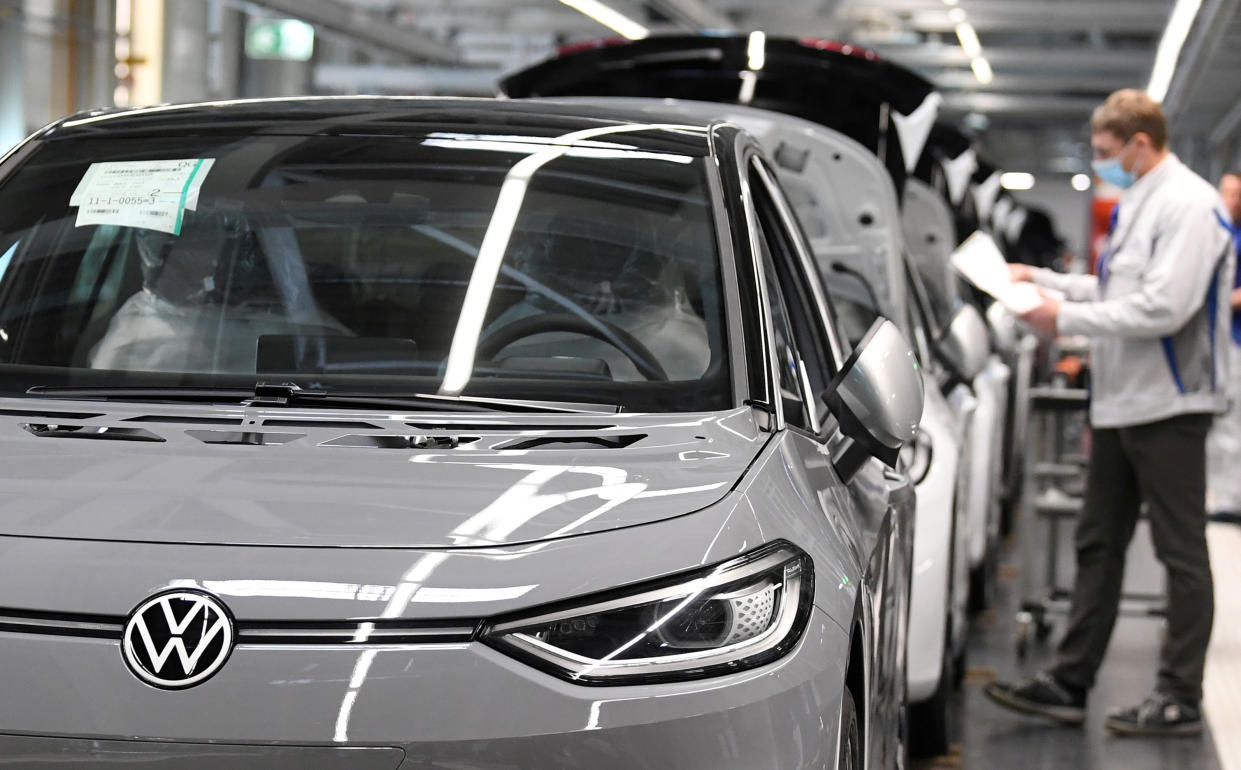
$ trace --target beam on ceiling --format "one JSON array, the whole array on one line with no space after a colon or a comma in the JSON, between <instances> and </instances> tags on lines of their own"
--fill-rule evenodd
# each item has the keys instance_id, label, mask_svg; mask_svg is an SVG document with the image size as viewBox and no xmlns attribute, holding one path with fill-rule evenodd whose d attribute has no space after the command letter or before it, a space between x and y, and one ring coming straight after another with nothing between
<instances>
[{"instance_id":1,"label":"beam on ceiling","mask_svg":"<svg viewBox=\"0 0 1241 770\"><path fill-rule=\"evenodd\" d=\"M1138 33L1155 34L1162 30L1167 18L1167 8L1160 5L1128 5L1111 13L1094 3L1067 3L1048 0L1029 0L1020 4L985 2L968 6L968 19L978 32L1033 32L1098 30L1113 33ZM926 32L953 32L956 22L952 19L951 8L936 0L930 3L873 4L841 6L838 17L857 23L893 24Z\"/></svg>"},{"instance_id":2,"label":"beam on ceiling","mask_svg":"<svg viewBox=\"0 0 1241 770\"><path fill-rule=\"evenodd\" d=\"M724 15L707 6L702 0L648 0L650 6L682 25L698 30L731 30L733 26L732 22Z\"/></svg>"},{"instance_id":3,"label":"beam on ceiling","mask_svg":"<svg viewBox=\"0 0 1241 770\"><path fill-rule=\"evenodd\" d=\"M1001 46L991 47L984 46L985 55L997 71L1006 68L1022 68L1042 72L1090 73L1099 71L1127 73L1134 77L1139 71L1144 78L1151 65L1152 54L1142 50L1124 50L1080 47L1064 48L1026 46L1018 47ZM857 39L856 43L876 50L887 58L914 68L969 66L969 60L959 45L938 44L894 45Z\"/></svg>"},{"instance_id":4,"label":"beam on ceiling","mask_svg":"<svg viewBox=\"0 0 1241 770\"><path fill-rule=\"evenodd\" d=\"M1238 132L1238 128L1241 124L1241 101L1238 101L1220 120L1208 137L1209 144L1214 148L1218 147L1230 140L1235 139Z\"/></svg>"},{"instance_id":5,"label":"beam on ceiling","mask_svg":"<svg viewBox=\"0 0 1241 770\"><path fill-rule=\"evenodd\" d=\"M1162 106L1168 117L1172 118L1188 103L1195 86L1203 85L1202 73L1214 58L1237 10L1237 3L1233 0L1204 0L1189 37L1184 45Z\"/></svg>"},{"instance_id":6,"label":"beam on ceiling","mask_svg":"<svg viewBox=\"0 0 1241 770\"><path fill-rule=\"evenodd\" d=\"M1167 0L1091 0L1087 3L1058 0L966 0L961 6L972 16L979 11L999 13L1021 13L1032 7L1045 7L1056 12L1082 12L1100 18L1116 17L1128 12L1144 12L1153 9L1163 14L1165 18L1170 4ZM840 0L839 7L840 13L852 13L862 8L895 13L914 13L938 8L943 9L947 5L941 0ZM717 0L717 4L727 4L728 0ZM741 4L746 0L733 0Z\"/></svg>"},{"instance_id":7,"label":"beam on ceiling","mask_svg":"<svg viewBox=\"0 0 1241 770\"><path fill-rule=\"evenodd\" d=\"M291 18L295 18L377 48L418 59L449 63L458 62L461 57L456 48L422 35L411 29L398 27L373 20L363 12L346 4L327 0L253 0L252 4Z\"/></svg>"},{"instance_id":8,"label":"beam on ceiling","mask_svg":"<svg viewBox=\"0 0 1241 770\"><path fill-rule=\"evenodd\" d=\"M1056 10L1042 7L1052 4L1039 3L1030 8L1011 12L1000 12L983 5L969 12L968 19L978 32L1036 33L1061 31L1068 32L1096 29L1110 33L1139 33L1154 34L1161 31L1167 18L1156 9L1134 10L1115 17L1102 16L1090 4L1074 5L1055 4ZM954 31L956 22L946 12L948 8L941 4L941 8L909 14L909 25L915 29L927 32L947 33Z\"/></svg>"},{"instance_id":9,"label":"beam on ceiling","mask_svg":"<svg viewBox=\"0 0 1241 770\"><path fill-rule=\"evenodd\" d=\"M458 95L493 96L498 92L497 84L504 71L499 68L468 68L440 66L390 66L359 64L336 64L322 63L313 67L312 82L317 90L335 93L376 93L394 95Z\"/></svg>"},{"instance_id":10,"label":"beam on ceiling","mask_svg":"<svg viewBox=\"0 0 1241 770\"><path fill-rule=\"evenodd\" d=\"M1118 89L1134 85L1134 77L1123 73L1085 73L1078 75L1065 72L1045 75L1033 74L1010 74L998 72L985 90L990 91L1085 94L1094 92L1106 94ZM969 68L960 67L948 69L925 68L920 71L942 91L959 90L969 92L983 88Z\"/></svg>"},{"instance_id":11,"label":"beam on ceiling","mask_svg":"<svg viewBox=\"0 0 1241 770\"><path fill-rule=\"evenodd\" d=\"M950 92L945 94L945 106L947 110L965 112L977 112L989 115L1000 114L1043 117L1059 119L1085 117L1100 103L1100 99L1092 96L1064 96L1034 95L994 92Z\"/></svg>"}]
</instances>

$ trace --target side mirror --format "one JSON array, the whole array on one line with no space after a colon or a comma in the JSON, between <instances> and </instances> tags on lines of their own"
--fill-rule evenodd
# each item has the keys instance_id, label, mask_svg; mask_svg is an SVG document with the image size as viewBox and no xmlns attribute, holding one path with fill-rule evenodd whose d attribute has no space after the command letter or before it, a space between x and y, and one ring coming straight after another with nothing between
<instances>
[{"instance_id":1,"label":"side mirror","mask_svg":"<svg viewBox=\"0 0 1241 770\"><path fill-rule=\"evenodd\" d=\"M955 377L962 382L969 383L985 368L990 350L987 324L978 310L971 305L965 304L958 309L948 327L936 343L936 349Z\"/></svg>"},{"instance_id":2,"label":"side mirror","mask_svg":"<svg viewBox=\"0 0 1241 770\"><path fill-rule=\"evenodd\" d=\"M986 319L989 326L997 349L1006 353L1016 352L1021 337L1016 316L998 301L991 303L986 312Z\"/></svg>"},{"instance_id":3,"label":"side mirror","mask_svg":"<svg viewBox=\"0 0 1241 770\"><path fill-rule=\"evenodd\" d=\"M901 447L916 436L924 401L923 381L914 352L891 321L881 318L875 321L830 385L826 398L827 405L840 422L840 430L845 438L832 451L832 461L839 475L846 481L853 477L869 457L875 457L891 467L896 468Z\"/></svg>"}]
</instances>

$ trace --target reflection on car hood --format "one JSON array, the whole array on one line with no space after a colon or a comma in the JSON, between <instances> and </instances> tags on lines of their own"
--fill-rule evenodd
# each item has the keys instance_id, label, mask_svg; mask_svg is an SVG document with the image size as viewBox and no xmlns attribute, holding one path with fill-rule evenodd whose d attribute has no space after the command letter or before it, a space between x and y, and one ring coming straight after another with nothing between
<instances>
[{"instance_id":1,"label":"reflection on car hood","mask_svg":"<svg viewBox=\"0 0 1241 770\"><path fill-rule=\"evenodd\" d=\"M0 399L0 535L146 542L369 547L471 547L532 542L644 524L695 511L719 500L733 487L765 441L749 411L668 415L397 415L368 412Z\"/></svg>"}]
</instances>

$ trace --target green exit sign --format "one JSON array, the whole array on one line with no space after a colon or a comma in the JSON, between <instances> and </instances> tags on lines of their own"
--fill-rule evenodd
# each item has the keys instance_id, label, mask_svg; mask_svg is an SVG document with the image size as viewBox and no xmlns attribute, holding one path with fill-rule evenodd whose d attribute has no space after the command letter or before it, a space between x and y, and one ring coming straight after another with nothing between
<instances>
[{"instance_id":1,"label":"green exit sign","mask_svg":"<svg viewBox=\"0 0 1241 770\"><path fill-rule=\"evenodd\" d=\"M248 57L258 59L305 61L309 60L313 52L314 42L314 28L305 22L289 19L250 19L247 26L245 42L245 52Z\"/></svg>"}]
</instances>

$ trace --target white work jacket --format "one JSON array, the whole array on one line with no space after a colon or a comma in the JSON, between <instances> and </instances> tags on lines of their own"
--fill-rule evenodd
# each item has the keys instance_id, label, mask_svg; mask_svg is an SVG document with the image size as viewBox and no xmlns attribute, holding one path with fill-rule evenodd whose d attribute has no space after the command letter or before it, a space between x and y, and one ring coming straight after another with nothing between
<instances>
[{"instance_id":1,"label":"white work jacket","mask_svg":"<svg viewBox=\"0 0 1241 770\"><path fill-rule=\"evenodd\" d=\"M1099 275L1066 275L1043 269L1034 270L1035 283L1067 293L1058 318L1059 335L1087 335L1091 340L1091 423L1102 428L1135 426L1189 413L1223 413L1226 409L1225 383L1230 332L1229 298L1235 257L1231 235L1220 223L1228 220L1216 189L1173 156L1168 156L1120 196L1115 223L1100 261Z\"/></svg>"}]
</instances>

